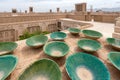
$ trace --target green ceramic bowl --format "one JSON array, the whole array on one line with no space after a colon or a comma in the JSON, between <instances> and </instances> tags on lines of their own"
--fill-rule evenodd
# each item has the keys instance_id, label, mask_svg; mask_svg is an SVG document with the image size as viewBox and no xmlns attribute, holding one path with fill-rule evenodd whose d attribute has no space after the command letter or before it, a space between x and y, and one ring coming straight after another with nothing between
<instances>
[{"instance_id":1,"label":"green ceramic bowl","mask_svg":"<svg viewBox=\"0 0 120 80\"><path fill-rule=\"evenodd\" d=\"M119 39L111 38L107 38L106 40L108 43L109 44L114 48L118 50L120 50L120 40Z\"/></svg>"},{"instance_id":2,"label":"green ceramic bowl","mask_svg":"<svg viewBox=\"0 0 120 80\"><path fill-rule=\"evenodd\" d=\"M65 56L68 52L69 50L69 46L64 42L56 41L51 42L47 43L44 47L44 50L45 54L46 54L53 57L61 57Z\"/></svg>"},{"instance_id":3,"label":"green ceramic bowl","mask_svg":"<svg viewBox=\"0 0 120 80\"><path fill-rule=\"evenodd\" d=\"M94 52L100 49L101 48L101 44L98 42L94 40L88 39L82 39L78 41L78 46L85 51L90 52Z\"/></svg>"},{"instance_id":4,"label":"green ceramic bowl","mask_svg":"<svg viewBox=\"0 0 120 80\"><path fill-rule=\"evenodd\" d=\"M50 34L50 37L54 40L63 40L67 37L66 33L62 32L54 32Z\"/></svg>"},{"instance_id":5,"label":"green ceramic bowl","mask_svg":"<svg viewBox=\"0 0 120 80\"><path fill-rule=\"evenodd\" d=\"M111 52L108 54L108 58L113 65L119 70L120 70L120 52Z\"/></svg>"},{"instance_id":6,"label":"green ceramic bowl","mask_svg":"<svg viewBox=\"0 0 120 80\"><path fill-rule=\"evenodd\" d=\"M17 44L18 43L13 42L0 42L0 55L6 54L12 52L15 48L16 50Z\"/></svg>"},{"instance_id":7,"label":"green ceramic bowl","mask_svg":"<svg viewBox=\"0 0 120 80\"><path fill-rule=\"evenodd\" d=\"M43 46L48 40L48 37L43 35L37 35L32 37L31 37L26 40L26 44L31 47L35 47L35 48Z\"/></svg>"},{"instance_id":8,"label":"green ceramic bowl","mask_svg":"<svg viewBox=\"0 0 120 80\"><path fill-rule=\"evenodd\" d=\"M18 59L14 56L10 55L6 55L4 56L0 56L0 80L5 80L15 68L18 61Z\"/></svg>"},{"instance_id":9,"label":"green ceramic bowl","mask_svg":"<svg viewBox=\"0 0 120 80\"><path fill-rule=\"evenodd\" d=\"M68 57L66 61L66 70L71 79L72 80L110 80L110 74L106 66L96 57L89 54L84 53L80 52L81 53L76 53Z\"/></svg>"},{"instance_id":10,"label":"green ceramic bowl","mask_svg":"<svg viewBox=\"0 0 120 80\"><path fill-rule=\"evenodd\" d=\"M98 32L99 31L89 30L83 30L82 33L87 37L93 39L98 39L102 37L103 36L102 33Z\"/></svg>"},{"instance_id":11,"label":"green ceramic bowl","mask_svg":"<svg viewBox=\"0 0 120 80\"><path fill-rule=\"evenodd\" d=\"M58 65L56 64L57 63L52 60L46 59L41 59L43 60L39 60L35 62L26 69L20 76L18 80L62 80L62 76Z\"/></svg>"},{"instance_id":12,"label":"green ceramic bowl","mask_svg":"<svg viewBox=\"0 0 120 80\"><path fill-rule=\"evenodd\" d=\"M80 29L76 28L68 28L68 31L72 34L78 34L82 31Z\"/></svg>"}]
</instances>

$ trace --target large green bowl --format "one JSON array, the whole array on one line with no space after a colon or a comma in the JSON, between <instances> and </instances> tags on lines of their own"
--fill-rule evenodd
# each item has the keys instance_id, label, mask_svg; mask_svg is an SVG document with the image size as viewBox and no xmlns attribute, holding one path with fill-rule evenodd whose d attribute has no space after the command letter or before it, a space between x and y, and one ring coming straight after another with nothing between
<instances>
[{"instance_id":1,"label":"large green bowl","mask_svg":"<svg viewBox=\"0 0 120 80\"><path fill-rule=\"evenodd\" d=\"M15 56L9 55L5 55L7 56L0 56L0 80L5 80L15 68L18 61L18 60Z\"/></svg>"},{"instance_id":2,"label":"large green bowl","mask_svg":"<svg viewBox=\"0 0 120 80\"><path fill-rule=\"evenodd\" d=\"M46 59L41 59L43 60L39 60L35 62L24 71L20 76L18 80L62 80L62 77L61 72L58 65L56 64L57 63L52 60Z\"/></svg>"},{"instance_id":3,"label":"large green bowl","mask_svg":"<svg viewBox=\"0 0 120 80\"><path fill-rule=\"evenodd\" d=\"M78 46L85 51L90 52L94 52L100 49L101 48L101 44L98 42L94 40L88 39L82 39L78 41Z\"/></svg>"},{"instance_id":4,"label":"large green bowl","mask_svg":"<svg viewBox=\"0 0 120 80\"><path fill-rule=\"evenodd\" d=\"M67 37L66 33L62 32L54 32L50 34L50 37L54 40L63 40Z\"/></svg>"},{"instance_id":5,"label":"large green bowl","mask_svg":"<svg viewBox=\"0 0 120 80\"><path fill-rule=\"evenodd\" d=\"M71 79L72 80L110 80L110 74L106 66L96 57L89 54L84 53L80 52L81 53L76 53L68 57L66 61L66 70Z\"/></svg>"},{"instance_id":6,"label":"large green bowl","mask_svg":"<svg viewBox=\"0 0 120 80\"><path fill-rule=\"evenodd\" d=\"M83 30L82 33L87 37L93 39L98 39L102 37L103 36L102 33L98 32L99 31L89 30Z\"/></svg>"},{"instance_id":7,"label":"large green bowl","mask_svg":"<svg viewBox=\"0 0 120 80\"><path fill-rule=\"evenodd\" d=\"M45 54L46 54L53 57L61 57L65 56L68 52L69 50L69 46L64 42L56 41L51 42L47 43L44 47L44 50Z\"/></svg>"},{"instance_id":8,"label":"large green bowl","mask_svg":"<svg viewBox=\"0 0 120 80\"><path fill-rule=\"evenodd\" d=\"M82 31L80 29L76 28L68 28L68 31L72 34L78 34Z\"/></svg>"},{"instance_id":9,"label":"large green bowl","mask_svg":"<svg viewBox=\"0 0 120 80\"><path fill-rule=\"evenodd\" d=\"M120 70L120 52L111 52L108 54L108 58L113 65L119 70Z\"/></svg>"},{"instance_id":10,"label":"large green bowl","mask_svg":"<svg viewBox=\"0 0 120 80\"><path fill-rule=\"evenodd\" d=\"M42 46L48 41L48 37L43 35L38 35L31 37L26 40L26 43L28 46L37 48Z\"/></svg>"},{"instance_id":11,"label":"large green bowl","mask_svg":"<svg viewBox=\"0 0 120 80\"><path fill-rule=\"evenodd\" d=\"M111 38L107 38L106 40L108 43L109 44L114 48L118 50L120 50L120 40L119 39Z\"/></svg>"},{"instance_id":12,"label":"large green bowl","mask_svg":"<svg viewBox=\"0 0 120 80\"><path fill-rule=\"evenodd\" d=\"M0 42L0 55L6 54L12 52L15 48L16 50L17 44L18 43L13 42Z\"/></svg>"}]
</instances>

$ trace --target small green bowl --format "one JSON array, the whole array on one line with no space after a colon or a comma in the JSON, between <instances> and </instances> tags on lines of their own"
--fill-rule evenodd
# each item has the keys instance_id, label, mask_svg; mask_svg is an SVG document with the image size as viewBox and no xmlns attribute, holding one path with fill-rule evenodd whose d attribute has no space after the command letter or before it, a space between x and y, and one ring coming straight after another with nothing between
<instances>
[{"instance_id":1,"label":"small green bowl","mask_svg":"<svg viewBox=\"0 0 120 80\"><path fill-rule=\"evenodd\" d=\"M102 61L101 61L96 57L89 54L84 53L82 52L78 52L80 53L76 53L68 57L66 61L66 70L71 79L72 80L110 80L110 74L107 68Z\"/></svg>"},{"instance_id":2,"label":"small green bowl","mask_svg":"<svg viewBox=\"0 0 120 80\"><path fill-rule=\"evenodd\" d=\"M52 41L54 42L50 42L45 45L43 49L44 49L45 54L46 54L53 57L61 57L65 56L68 52L69 50L69 46L64 42L56 41Z\"/></svg>"},{"instance_id":3,"label":"small green bowl","mask_svg":"<svg viewBox=\"0 0 120 80\"><path fill-rule=\"evenodd\" d=\"M120 40L119 39L111 38L107 38L106 40L108 43L110 45L114 48L118 50L120 50Z\"/></svg>"},{"instance_id":4,"label":"small green bowl","mask_svg":"<svg viewBox=\"0 0 120 80\"><path fill-rule=\"evenodd\" d=\"M78 34L82 31L80 29L76 28L68 28L68 31L72 34Z\"/></svg>"},{"instance_id":5,"label":"small green bowl","mask_svg":"<svg viewBox=\"0 0 120 80\"><path fill-rule=\"evenodd\" d=\"M19 80L62 80L62 75L58 65L57 64L57 63L52 60L48 59L43 59L39 60L35 62L31 65L22 73L18 79Z\"/></svg>"},{"instance_id":6,"label":"small green bowl","mask_svg":"<svg viewBox=\"0 0 120 80\"><path fill-rule=\"evenodd\" d=\"M101 44L98 42L94 40L88 39L82 39L78 41L78 46L85 51L90 52L94 52L100 49L101 48Z\"/></svg>"},{"instance_id":7,"label":"small green bowl","mask_svg":"<svg viewBox=\"0 0 120 80\"><path fill-rule=\"evenodd\" d=\"M15 68L17 64L18 60L15 56L9 55L3 55L5 56L0 56L0 80L5 80L11 73Z\"/></svg>"},{"instance_id":8,"label":"small green bowl","mask_svg":"<svg viewBox=\"0 0 120 80\"><path fill-rule=\"evenodd\" d=\"M31 37L26 40L26 44L31 47L37 48L42 46L48 41L48 37L43 35L38 35Z\"/></svg>"},{"instance_id":9,"label":"small green bowl","mask_svg":"<svg viewBox=\"0 0 120 80\"><path fill-rule=\"evenodd\" d=\"M120 52L111 52L108 54L108 58L113 65L119 70L120 70Z\"/></svg>"},{"instance_id":10,"label":"small green bowl","mask_svg":"<svg viewBox=\"0 0 120 80\"><path fill-rule=\"evenodd\" d=\"M82 33L87 37L93 39L98 39L102 37L103 36L102 33L98 32L99 31L89 30L83 30Z\"/></svg>"},{"instance_id":11,"label":"small green bowl","mask_svg":"<svg viewBox=\"0 0 120 80\"><path fill-rule=\"evenodd\" d=\"M18 45L16 44L18 43L12 42L0 42L0 55L1 55L5 54L10 53L15 49L16 49Z\"/></svg>"},{"instance_id":12,"label":"small green bowl","mask_svg":"<svg viewBox=\"0 0 120 80\"><path fill-rule=\"evenodd\" d=\"M50 34L50 37L54 40L63 40L67 37L66 33L62 32L54 32Z\"/></svg>"}]
</instances>

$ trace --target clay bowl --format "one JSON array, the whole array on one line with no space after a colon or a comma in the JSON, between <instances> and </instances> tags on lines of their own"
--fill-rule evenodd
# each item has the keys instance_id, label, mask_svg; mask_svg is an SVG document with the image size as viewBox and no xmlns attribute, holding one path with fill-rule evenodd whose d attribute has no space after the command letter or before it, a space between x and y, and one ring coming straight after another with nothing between
<instances>
[{"instance_id":1,"label":"clay bowl","mask_svg":"<svg viewBox=\"0 0 120 80\"><path fill-rule=\"evenodd\" d=\"M57 63L52 60L48 59L42 59L40 60L39 60L30 65L26 70L25 68L25 71L19 76L18 80L62 80L62 75L58 65L57 64Z\"/></svg>"},{"instance_id":2,"label":"clay bowl","mask_svg":"<svg viewBox=\"0 0 120 80\"><path fill-rule=\"evenodd\" d=\"M10 53L15 49L16 49L18 45L16 44L18 43L12 42L0 42L0 55L1 55L5 54Z\"/></svg>"},{"instance_id":3,"label":"clay bowl","mask_svg":"<svg viewBox=\"0 0 120 80\"><path fill-rule=\"evenodd\" d=\"M66 70L68 74L71 79L72 80L110 80L110 74L107 68L104 64L104 63L100 61L97 57L93 56L92 55L81 52L77 53L76 53L68 57L66 61Z\"/></svg>"},{"instance_id":4,"label":"clay bowl","mask_svg":"<svg viewBox=\"0 0 120 80\"><path fill-rule=\"evenodd\" d=\"M54 32L50 34L50 38L54 40L63 40L67 37L66 33L62 32Z\"/></svg>"},{"instance_id":5,"label":"clay bowl","mask_svg":"<svg viewBox=\"0 0 120 80\"><path fill-rule=\"evenodd\" d=\"M31 37L26 40L26 44L31 47L37 48L42 46L48 41L48 37L43 35L38 35Z\"/></svg>"},{"instance_id":6,"label":"clay bowl","mask_svg":"<svg viewBox=\"0 0 120 80\"><path fill-rule=\"evenodd\" d=\"M110 45L115 49L120 50L120 40L119 39L111 38L107 38L106 40L109 45Z\"/></svg>"},{"instance_id":7,"label":"clay bowl","mask_svg":"<svg viewBox=\"0 0 120 80\"><path fill-rule=\"evenodd\" d=\"M44 53L50 56L55 57L61 57L65 56L68 52L69 50L69 46L64 42L56 41L52 41L54 42L50 42L45 45L43 49L44 49Z\"/></svg>"},{"instance_id":8,"label":"clay bowl","mask_svg":"<svg viewBox=\"0 0 120 80\"><path fill-rule=\"evenodd\" d=\"M120 70L120 52L111 52L108 54L108 58L113 65L119 70Z\"/></svg>"},{"instance_id":9,"label":"clay bowl","mask_svg":"<svg viewBox=\"0 0 120 80\"><path fill-rule=\"evenodd\" d=\"M101 44L98 42L94 40L88 39L82 39L78 41L78 46L83 50L89 52L94 52L100 49L101 48Z\"/></svg>"},{"instance_id":10,"label":"clay bowl","mask_svg":"<svg viewBox=\"0 0 120 80\"><path fill-rule=\"evenodd\" d=\"M76 35L77 35L82 31L80 29L76 28L68 28L68 30L71 34Z\"/></svg>"},{"instance_id":11,"label":"clay bowl","mask_svg":"<svg viewBox=\"0 0 120 80\"><path fill-rule=\"evenodd\" d=\"M98 32L99 31L89 30L83 30L82 33L87 37L91 39L98 39L102 37L103 36L102 33Z\"/></svg>"},{"instance_id":12,"label":"clay bowl","mask_svg":"<svg viewBox=\"0 0 120 80\"><path fill-rule=\"evenodd\" d=\"M9 55L3 55L5 56L0 56L0 80L5 80L15 68L17 64L18 60L15 56Z\"/></svg>"}]
</instances>

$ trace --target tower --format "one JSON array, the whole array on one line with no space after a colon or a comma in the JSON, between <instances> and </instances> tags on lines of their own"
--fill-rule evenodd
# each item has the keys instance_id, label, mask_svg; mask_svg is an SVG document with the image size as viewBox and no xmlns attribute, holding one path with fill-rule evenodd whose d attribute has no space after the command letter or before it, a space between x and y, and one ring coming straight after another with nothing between
<instances>
[{"instance_id":1,"label":"tower","mask_svg":"<svg viewBox=\"0 0 120 80\"><path fill-rule=\"evenodd\" d=\"M86 12L86 6L87 8L86 3L78 3L80 4L75 4L75 10L78 12Z\"/></svg>"},{"instance_id":2,"label":"tower","mask_svg":"<svg viewBox=\"0 0 120 80\"><path fill-rule=\"evenodd\" d=\"M12 13L17 13L17 9L13 8L12 11Z\"/></svg>"},{"instance_id":3,"label":"tower","mask_svg":"<svg viewBox=\"0 0 120 80\"><path fill-rule=\"evenodd\" d=\"M90 12L93 12L93 6L91 4L90 8Z\"/></svg>"},{"instance_id":4,"label":"tower","mask_svg":"<svg viewBox=\"0 0 120 80\"><path fill-rule=\"evenodd\" d=\"M61 12L60 11L60 8L57 8L57 13Z\"/></svg>"},{"instance_id":5,"label":"tower","mask_svg":"<svg viewBox=\"0 0 120 80\"><path fill-rule=\"evenodd\" d=\"M50 13L52 13L52 9L50 9Z\"/></svg>"},{"instance_id":6,"label":"tower","mask_svg":"<svg viewBox=\"0 0 120 80\"><path fill-rule=\"evenodd\" d=\"M27 13L27 10L25 10L25 13Z\"/></svg>"},{"instance_id":7,"label":"tower","mask_svg":"<svg viewBox=\"0 0 120 80\"><path fill-rule=\"evenodd\" d=\"M33 13L33 7L29 7L29 13Z\"/></svg>"}]
</instances>

